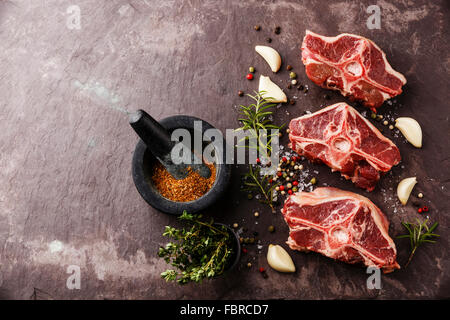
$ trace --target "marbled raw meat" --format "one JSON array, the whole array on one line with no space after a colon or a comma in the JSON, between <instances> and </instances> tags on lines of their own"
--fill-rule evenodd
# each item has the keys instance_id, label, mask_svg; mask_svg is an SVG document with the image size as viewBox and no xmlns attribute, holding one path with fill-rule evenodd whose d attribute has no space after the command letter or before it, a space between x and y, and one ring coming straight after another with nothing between
<instances>
[{"instance_id":1,"label":"marbled raw meat","mask_svg":"<svg viewBox=\"0 0 450 320\"><path fill-rule=\"evenodd\" d=\"M358 100L374 111L386 100L402 93L402 86L406 84L406 79L402 74L394 70L387 61L385 54L374 42L361 36L350 34L341 34L335 37L326 37L307 30L302 45L302 60L305 66L307 76L315 83L322 87L339 91L345 96L349 96L351 100Z\"/></svg>"},{"instance_id":2,"label":"marbled raw meat","mask_svg":"<svg viewBox=\"0 0 450 320\"><path fill-rule=\"evenodd\" d=\"M326 256L352 264L362 263L368 266L381 268L385 273L401 268L396 261L396 247L388 233L389 223L386 217L377 206L368 199L357 194L330 187L317 188L312 192L301 192L295 193L286 199L282 213L290 229L290 233L287 243L291 249L303 251L312 251L320 253Z\"/></svg>"}]
</instances>

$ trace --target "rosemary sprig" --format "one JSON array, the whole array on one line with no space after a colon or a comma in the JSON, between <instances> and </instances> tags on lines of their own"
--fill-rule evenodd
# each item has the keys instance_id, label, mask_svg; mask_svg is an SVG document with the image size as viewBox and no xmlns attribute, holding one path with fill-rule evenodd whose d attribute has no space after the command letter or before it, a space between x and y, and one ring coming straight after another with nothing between
<instances>
[{"instance_id":1,"label":"rosemary sprig","mask_svg":"<svg viewBox=\"0 0 450 320\"><path fill-rule=\"evenodd\" d=\"M268 110L276 105L270 102L268 97L263 97L265 91L255 92L255 95L246 94L255 102L247 106L241 105L239 113L244 117L238 119L242 126L235 131L244 130L249 130L252 136L251 138L247 137L243 138L250 143L246 146L251 149L256 149L258 153L264 158L268 159L272 151L271 144L272 138L278 134L276 133L272 133L273 130L280 130L283 126L278 126L273 124L271 118L273 111ZM269 135L268 132L272 132Z\"/></svg>"},{"instance_id":2,"label":"rosemary sprig","mask_svg":"<svg viewBox=\"0 0 450 320\"><path fill-rule=\"evenodd\" d=\"M402 224L407 230L410 233L396 237L399 238L409 238L411 245L411 252L407 262L405 268L409 265L417 249L421 244L426 243L435 243L436 241L430 239L433 237L439 237L439 235L432 232L437 228L438 224L437 222L430 227L428 227L428 219L421 222L418 218L417 220L417 224L405 222L402 222Z\"/></svg>"},{"instance_id":3,"label":"rosemary sprig","mask_svg":"<svg viewBox=\"0 0 450 320\"><path fill-rule=\"evenodd\" d=\"M273 138L283 126L274 125L271 118L273 111L269 109L276 105L271 103L268 97L263 97L265 91L255 92L255 95L246 94L255 102L247 106L240 105L240 113L242 117L238 119L242 126L235 130L247 130L251 133L251 137L245 137L247 143L242 146L256 151L259 157L267 161L270 157L273 151L271 145ZM271 209L275 213L273 198L273 192L278 184L270 182L272 176L262 174L260 167L254 167L249 164L249 171L244 176L243 185L243 191L260 194L262 196L259 202L267 204Z\"/></svg>"},{"instance_id":4,"label":"rosemary sprig","mask_svg":"<svg viewBox=\"0 0 450 320\"><path fill-rule=\"evenodd\" d=\"M276 183L270 182L271 177L267 175L261 175L259 167L254 167L250 164L248 173L244 175L244 186L243 190L247 192L255 192L262 195L262 197L259 201L262 203L267 204L271 209L274 214L275 210L273 196L273 190L280 184Z\"/></svg>"}]
</instances>

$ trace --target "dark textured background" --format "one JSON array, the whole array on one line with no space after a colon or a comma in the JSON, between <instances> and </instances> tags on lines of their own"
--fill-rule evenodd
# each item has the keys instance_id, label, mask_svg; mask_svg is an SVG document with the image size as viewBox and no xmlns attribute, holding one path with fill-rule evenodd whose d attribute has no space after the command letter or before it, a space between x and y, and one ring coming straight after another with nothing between
<instances>
[{"instance_id":1,"label":"dark textured background","mask_svg":"<svg viewBox=\"0 0 450 320\"><path fill-rule=\"evenodd\" d=\"M449 6L447 1L190 1L113 0L38 1L15 0L0 2L0 290L0 298L151 298L155 299L220 298L332 299L337 298L450 298L449 257L449 114L448 110L450 61L449 32ZM267 75L284 87L289 79L285 64L291 64L299 76L299 82L310 85L308 95L284 89L297 104L279 107L275 121L285 123L307 110L316 111L323 105L347 100L336 93L330 92L331 100L324 100L325 91L307 80L301 63L299 46L307 28L327 36L347 32L363 35L375 41L385 52L393 67L404 74L409 81L393 106L383 106L379 111L390 119L400 116L412 116L421 123L424 134L423 149L415 149L396 132L376 123L400 147L403 162L382 179L377 189L369 194L357 189L324 166L305 164L311 175L317 176L320 186L327 184L366 195L382 209L391 221L390 235L394 237L404 232L400 222L420 217L411 203L403 208L396 199L395 188L401 178L416 176L419 182L413 194L423 191L431 220L440 222L438 232L442 235L437 244L420 248L410 267L382 276L382 290L367 290L365 268L347 265L313 253L307 254L290 251L297 268L296 274L282 274L268 270L269 279L262 279L256 267L267 266L265 255L269 243L284 244L289 232L280 213L272 214L268 209L238 192L240 169L235 169L232 186L224 199L209 210L220 222L237 223L261 234L262 254L253 245L242 259L240 268L229 275L201 285L181 287L161 281L159 274L167 266L156 257L157 246L165 242L161 235L165 225L174 223L174 218L155 211L142 200L135 189L130 173L132 153L137 139L128 124L125 110L144 109L158 119L179 113L198 116L221 129L238 127L235 105L249 101L236 95L238 90L250 91L257 88L257 81L245 81L248 66L254 65L258 72ZM269 35L283 59L282 71L274 75L253 49ZM366 7L377 3L382 9L381 30L368 30ZM67 290L66 283L68 265L78 265L81 269L81 290ZM73 3L81 8L81 30L68 30L66 9ZM408 240L396 240L400 265L405 263L409 249ZM265 231L270 224L277 226L274 235ZM283 29L280 35L273 34L272 30L277 24ZM262 26L260 33L253 30L255 23ZM261 213L258 219L252 217L255 209ZM254 264L250 270L245 266L249 260Z\"/></svg>"}]
</instances>

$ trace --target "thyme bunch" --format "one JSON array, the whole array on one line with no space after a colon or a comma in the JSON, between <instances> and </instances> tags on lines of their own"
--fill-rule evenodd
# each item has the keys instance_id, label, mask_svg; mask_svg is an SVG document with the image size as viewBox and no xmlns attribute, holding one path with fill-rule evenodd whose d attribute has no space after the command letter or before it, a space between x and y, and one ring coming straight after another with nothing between
<instances>
[{"instance_id":1,"label":"thyme bunch","mask_svg":"<svg viewBox=\"0 0 450 320\"><path fill-rule=\"evenodd\" d=\"M179 219L188 223L189 227L178 229L170 226L166 226L163 235L172 239L165 247L159 247L158 256L162 258L176 269L168 269L161 273L161 277L167 281L175 281L180 284L186 284L190 282L198 283L206 278L210 278L222 274L229 265L230 259L233 254L232 241L232 237L225 226L215 225L213 219L206 221L201 220L202 215L198 215L188 214L185 210Z\"/></svg>"}]
</instances>

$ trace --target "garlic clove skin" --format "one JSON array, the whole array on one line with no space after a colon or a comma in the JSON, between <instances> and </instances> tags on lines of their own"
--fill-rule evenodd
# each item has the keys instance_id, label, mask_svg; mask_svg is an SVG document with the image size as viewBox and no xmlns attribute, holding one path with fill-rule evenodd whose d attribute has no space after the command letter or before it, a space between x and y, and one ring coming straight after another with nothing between
<instances>
[{"instance_id":1,"label":"garlic clove skin","mask_svg":"<svg viewBox=\"0 0 450 320\"><path fill-rule=\"evenodd\" d=\"M409 177L411 178L406 178L401 181L398 185L397 190L397 195L400 201L403 205L406 205L412 191L417 181L416 177Z\"/></svg>"},{"instance_id":2,"label":"garlic clove skin","mask_svg":"<svg viewBox=\"0 0 450 320\"><path fill-rule=\"evenodd\" d=\"M417 148L422 148L422 132L420 124L414 119L409 117L400 117L395 120L395 126L400 130L403 135L411 144Z\"/></svg>"},{"instance_id":3,"label":"garlic clove skin","mask_svg":"<svg viewBox=\"0 0 450 320\"><path fill-rule=\"evenodd\" d=\"M276 103L287 102L287 97L285 93L281 90L281 88L271 81L270 78L265 76L261 75L259 81L259 89L258 87L259 92L263 92L262 96L267 99L267 101Z\"/></svg>"},{"instance_id":4,"label":"garlic clove skin","mask_svg":"<svg viewBox=\"0 0 450 320\"><path fill-rule=\"evenodd\" d=\"M280 69L281 63L281 58L278 52L274 49L270 47L266 46L255 46L255 51L261 55L269 65L272 71L275 73Z\"/></svg>"},{"instance_id":5,"label":"garlic clove skin","mask_svg":"<svg viewBox=\"0 0 450 320\"><path fill-rule=\"evenodd\" d=\"M268 263L270 267L277 271L282 272L295 272L295 266L291 258L284 248L278 245L274 245L270 244L268 249L267 258Z\"/></svg>"}]
</instances>

